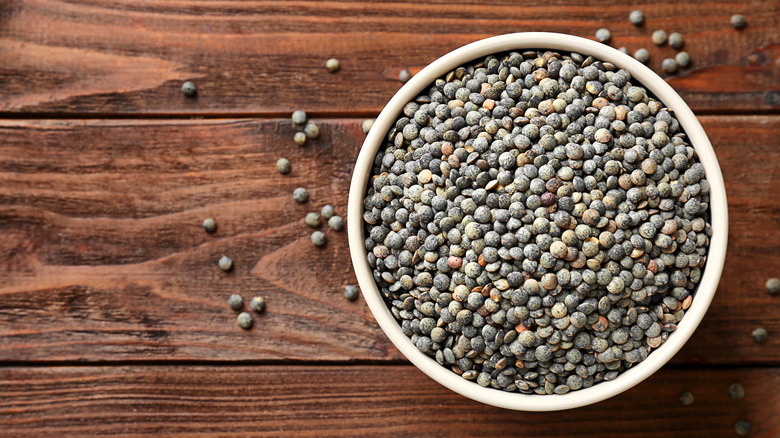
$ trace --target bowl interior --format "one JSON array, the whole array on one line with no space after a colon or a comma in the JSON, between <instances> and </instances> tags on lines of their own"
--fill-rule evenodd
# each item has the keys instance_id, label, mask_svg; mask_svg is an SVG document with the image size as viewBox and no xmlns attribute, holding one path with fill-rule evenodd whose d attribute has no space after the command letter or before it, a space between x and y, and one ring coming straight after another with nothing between
<instances>
[{"instance_id":1,"label":"bowl interior","mask_svg":"<svg viewBox=\"0 0 780 438\"><path fill-rule=\"evenodd\" d=\"M584 38L554 33L531 32L502 35L471 43L442 56L418 73L393 96L376 120L363 145L355 166L350 188L348 211L348 229L351 257L360 287L371 312L394 345L416 366L434 380L454 391L479 402L510 409L530 411L549 411L573 408L595 403L620 393L636 385L661 367L684 345L702 319L715 293L723 267L727 243L727 209L725 188L717 159L707 136L692 112L682 99L663 79L634 59L608 46ZM384 141L386 134L407 102L414 99L439 77L459 66L491 54L523 49L545 49L575 52L609 62L630 72L633 77L632 81L640 83L672 110L705 168L706 177L710 184L710 221L713 232L702 277L691 305L675 332L643 361L623 372L614 380L561 395L529 395L484 388L457 375L420 351L402 332L400 326L389 311L374 282L366 257L363 226L363 200L374 158Z\"/></svg>"}]
</instances>

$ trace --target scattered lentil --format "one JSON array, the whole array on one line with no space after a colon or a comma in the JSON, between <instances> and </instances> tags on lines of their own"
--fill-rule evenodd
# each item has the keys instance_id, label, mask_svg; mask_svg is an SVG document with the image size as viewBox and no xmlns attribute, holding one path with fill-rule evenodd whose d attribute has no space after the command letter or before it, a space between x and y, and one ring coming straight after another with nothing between
<instances>
[{"instance_id":1,"label":"scattered lentil","mask_svg":"<svg viewBox=\"0 0 780 438\"><path fill-rule=\"evenodd\" d=\"M675 49L679 49L683 47L684 43L683 37L680 33L674 32L675 33L671 33L668 37L668 41L669 45Z\"/></svg>"},{"instance_id":2,"label":"scattered lentil","mask_svg":"<svg viewBox=\"0 0 780 438\"><path fill-rule=\"evenodd\" d=\"M634 58L636 59L643 64L646 64L649 60L649 52L647 49L641 48L634 52Z\"/></svg>"},{"instance_id":3,"label":"scattered lentil","mask_svg":"<svg viewBox=\"0 0 780 438\"><path fill-rule=\"evenodd\" d=\"M348 300L353 301L357 300L357 299L359 295L359 291L357 287L353 285L346 285L344 291L344 295Z\"/></svg>"},{"instance_id":4,"label":"scattered lentil","mask_svg":"<svg viewBox=\"0 0 780 438\"><path fill-rule=\"evenodd\" d=\"M301 187L294 189L293 194L293 198L296 202L301 203L305 203L308 199L308 193L306 189Z\"/></svg>"},{"instance_id":5,"label":"scattered lentil","mask_svg":"<svg viewBox=\"0 0 780 438\"><path fill-rule=\"evenodd\" d=\"M300 110L297 110L292 113L292 117L291 118L293 123L297 125L303 125L306 123L307 119L307 115L304 111Z\"/></svg>"},{"instance_id":6,"label":"scattered lentil","mask_svg":"<svg viewBox=\"0 0 780 438\"><path fill-rule=\"evenodd\" d=\"M671 74L677 71L678 66L676 61L671 58L667 58L662 61L662 69L667 73Z\"/></svg>"},{"instance_id":7,"label":"scattered lentil","mask_svg":"<svg viewBox=\"0 0 780 438\"><path fill-rule=\"evenodd\" d=\"M374 280L396 319L420 351L477 384L530 394L560 394L616 378L621 372L652 354L675 330L695 292L712 233L707 223L710 201L703 169L674 115L626 72L611 64L576 54L528 51L488 57L456 69L436 81L427 91L404 107L377 156L363 203L367 258Z\"/></svg>"},{"instance_id":8,"label":"scattered lentil","mask_svg":"<svg viewBox=\"0 0 780 438\"><path fill-rule=\"evenodd\" d=\"M233 267L233 262L231 258L227 256L223 256L219 259L218 263L219 267L224 271L230 271Z\"/></svg>"},{"instance_id":9,"label":"scattered lentil","mask_svg":"<svg viewBox=\"0 0 780 438\"><path fill-rule=\"evenodd\" d=\"M320 134L320 130L318 126L316 124L310 123L305 126L304 131L305 135L310 139L315 139L319 138Z\"/></svg>"},{"instance_id":10,"label":"scattered lentil","mask_svg":"<svg viewBox=\"0 0 780 438\"><path fill-rule=\"evenodd\" d=\"M305 220L306 225L313 228L319 227L321 224L321 218L319 214L315 212L311 212L306 215Z\"/></svg>"},{"instance_id":11,"label":"scattered lentil","mask_svg":"<svg viewBox=\"0 0 780 438\"><path fill-rule=\"evenodd\" d=\"M228 299L228 303L230 307L234 310L240 310L243 306L243 300L241 296L237 294L232 294Z\"/></svg>"},{"instance_id":12,"label":"scattered lentil","mask_svg":"<svg viewBox=\"0 0 780 438\"><path fill-rule=\"evenodd\" d=\"M780 293L780 279L776 278L771 278L766 281L765 286L768 293L774 295Z\"/></svg>"},{"instance_id":13,"label":"scattered lentil","mask_svg":"<svg viewBox=\"0 0 780 438\"><path fill-rule=\"evenodd\" d=\"M644 16L641 10L633 10L629 15L629 20L633 25L637 26L641 26L644 22Z\"/></svg>"},{"instance_id":14,"label":"scattered lentil","mask_svg":"<svg viewBox=\"0 0 780 438\"><path fill-rule=\"evenodd\" d=\"M255 311L259 313L263 312L265 308L265 302L264 298L259 296L256 296L251 299L250 303L250 307Z\"/></svg>"},{"instance_id":15,"label":"scattered lentil","mask_svg":"<svg viewBox=\"0 0 780 438\"><path fill-rule=\"evenodd\" d=\"M306 144L307 140L307 135L303 132L296 132L293 139L296 144L300 146L304 146Z\"/></svg>"},{"instance_id":16,"label":"scattered lentil","mask_svg":"<svg viewBox=\"0 0 780 438\"><path fill-rule=\"evenodd\" d=\"M342 230L344 226L342 217L335 215L337 216L332 216L328 221L328 226L332 229L336 231L338 231Z\"/></svg>"},{"instance_id":17,"label":"scattered lentil","mask_svg":"<svg viewBox=\"0 0 780 438\"><path fill-rule=\"evenodd\" d=\"M194 84L190 81L185 81L187 82L184 82L181 89L183 94L187 97L195 97L197 94L197 90Z\"/></svg>"},{"instance_id":18,"label":"scattered lentil","mask_svg":"<svg viewBox=\"0 0 780 438\"><path fill-rule=\"evenodd\" d=\"M605 43L609 41L611 37L611 33L608 29L604 28L601 28L597 30L595 34L596 38L599 42Z\"/></svg>"},{"instance_id":19,"label":"scattered lentil","mask_svg":"<svg viewBox=\"0 0 780 438\"><path fill-rule=\"evenodd\" d=\"M694 400L694 398L693 394L689 391L686 391L680 394L680 401L682 404L687 406L693 404Z\"/></svg>"},{"instance_id":20,"label":"scattered lentil","mask_svg":"<svg viewBox=\"0 0 780 438\"><path fill-rule=\"evenodd\" d=\"M407 82L411 79L412 75L412 74L409 69L404 69L400 71L399 75L399 79L402 83L406 83Z\"/></svg>"},{"instance_id":21,"label":"scattered lentil","mask_svg":"<svg viewBox=\"0 0 780 438\"><path fill-rule=\"evenodd\" d=\"M340 70L340 61L335 58L331 58L326 61L325 66L326 68L329 72L334 73Z\"/></svg>"},{"instance_id":22,"label":"scattered lentil","mask_svg":"<svg viewBox=\"0 0 780 438\"><path fill-rule=\"evenodd\" d=\"M291 168L291 166L289 160L285 158L281 158L277 160L276 165L278 172L282 174L286 174L290 172Z\"/></svg>"},{"instance_id":23,"label":"scattered lentil","mask_svg":"<svg viewBox=\"0 0 780 438\"><path fill-rule=\"evenodd\" d=\"M691 58L688 52L682 51L675 55L675 60L677 63L679 67L685 68L689 66L691 62Z\"/></svg>"},{"instance_id":24,"label":"scattered lentil","mask_svg":"<svg viewBox=\"0 0 780 438\"><path fill-rule=\"evenodd\" d=\"M333 206L329 205L326 205L322 207L321 212L322 217L326 220L328 220L335 215L335 210Z\"/></svg>"},{"instance_id":25,"label":"scattered lentil","mask_svg":"<svg viewBox=\"0 0 780 438\"><path fill-rule=\"evenodd\" d=\"M311 236L311 240L314 245L318 247L325 245L326 241L326 237L324 233L320 231L314 231Z\"/></svg>"},{"instance_id":26,"label":"scattered lentil","mask_svg":"<svg viewBox=\"0 0 780 438\"><path fill-rule=\"evenodd\" d=\"M667 39L667 33L663 30L658 30L654 31L651 37L652 42L657 45L660 46L666 43Z\"/></svg>"},{"instance_id":27,"label":"scattered lentil","mask_svg":"<svg viewBox=\"0 0 780 438\"><path fill-rule=\"evenodd\" d=\"M739 420L734 424L735 432L740 436L745 436L749 435L751 428L751 427L750 423L744 420Z\"/></svg>"},{"instance_id":28,"label":"scattered lentil","mask_svg":"<svg viewBox=\"0 0 780 438\"><path fill-rule=\"evenodd\" d=\"M731 25L736 29L741 29L745 28L747 23L746 20L744 16L740 14L734 14L730 19Z\"/></svg>"},{"instance_id":29,"label":"scattered lentil","mask_svg":"<svg viewBox=\"0 0 780 438\"><path fill-rule=\"evenodd\" d=\"M202 226L207 233L213 233L217 230L217 225L214 219L212 218L206 218L203 222Z\"/></svg>"},{"instance_id":30,"label":"scattered lentil","mask_svg":"<svg viewBox=\"0 0 780 438\"><path fill-rule=\"evenodd\" d=\"M739 383L734 383L729 386L728 390L728 394L731 398L735 400L739 400L743 398L745 394L744 387Z\"/></svg>"},{"instance_id":31,"label":"scattered lentil","mask_svg":"<svg viewBox=\"0 0 780 438\"><path fill-rule=\"evenodd\" d=\"M368 134L373 125L375 121L374 119L367 119L362 122L361 127L362 131L366 134Z\"/></svg>"},{"instance_id":32,"label":"scattered lentil","mask_svg":"<svg viewBox=\"0 0 780 438\"><path fill-rule=\"evenodd\" d=\"M766 329L764 328L757 328L753 330L752 335L753 338L756 343L765 343L768 337L768 333Z\"/></svg>"},{"instance_id":33,"label":"scattered lentil","mask_svg":"<svg viewBox=\"0 0 780 438\"><path fill-rule=\"evenodd\" d=\"M237 317L237 322L240 328L244 329L245 330L249 330L252 326L253 322L250 314L246 312L241 312Z\"/></svg>"},{"instance_id":34,"label":"scattered lentil","mask_svg":"<svg viewBox=\"0 0 780 438\"><path fill-rule=\"evenodd\" d=\"M630 51L625 47L620 47L618 50L623 53L627 55L630 55Z\"/></svg>"}]
</instances>

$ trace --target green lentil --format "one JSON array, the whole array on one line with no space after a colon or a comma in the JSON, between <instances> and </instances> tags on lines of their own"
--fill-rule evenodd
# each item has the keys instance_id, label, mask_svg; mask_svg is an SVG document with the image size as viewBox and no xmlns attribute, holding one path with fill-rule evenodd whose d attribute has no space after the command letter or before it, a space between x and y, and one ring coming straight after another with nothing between
<instances>
[{"instance_id":1,"label":"green lentil","mask_svg":"<svg viewBox=\"0 0 780 438\"><path fill-rule=\"evenodd\" d=\"M292 113L292 115L291 119L294 124L299 125L303 125L306 123L307 119L307 115L304 111L300 110L297 110Z\"/></svg>"},{"instance_id":2,"label":"green lentil","mask_svg":"<svg viewBox=\"0 0 780 438\"><path fill-rule=\"evenodd\" d=\"M662 61L662 68L665 72L670 74L676 72L678 67L678 66L675 60L671 58L667 58Z\"/></svg>"},{"instance_id":3,"label":"green lentil","mask_svg":"<svg viewBox=\"0 0 780 438\"><path fill-rule=\"evenodd\" d=\"M751 427L750 423L744 420L739 420L734 424L735 432L740 436L748 436L750 432L751 428Z\"/></svg>"},{"instance_id":4,"label":"green lentil","mask_svg":"<svg viewBox=\"0 0 780 438\"><path fill-rule=\"evenodd\" d=\"M375 121L374 119L366 119L361 123L361 127L362 131L366 134L368 134L373 125Z\"/></svg>"},{"instance_id":5,"label":"green lentil","mask_svg":"<svg viewBox=\"0 0 780 438\"><path fill-rule=\"evenodd\" d=\"M634 58L636 59L643 64L646 64L649 60L649 52L647 49L641 48L634 52Z\"/></svg>"},{"instance_id":6,"label":"green lentil","mask_svg":"<svg viewBox=\"0 0 780 438\"><path fill-rule=\"evenodd\" d=\"M326 220L328 220L335 215L335 210L333 206L329 205L326 205L322 207L321 212L322 217Z\"/></svg>"},{"instance_id":7,"label":"green lentil","mask_svg":"<svg viewBox=\"0 0 780 438\"><path fill-rule=\"evenodd\" d=\"M181 89L183 94L187 97L195 97L197 94L197 90L194 84L190 81L185 81L187 82L184 82Z\"/></svg>"},{"instance_id":8,"label":"green lentil","mask_svg":"<svg viewBox=\"0 0 780 438\"><path fill-rule=\"evenodd\" d=\"M765 286L768 293L774 295L780 293L780 279L775 278L771 278L766 281Z\"/></svg>"},{"instance_id":9,"label":"green lentil","mask_svg":"<svg viewBox=\"0 0 780 438\"><path fill-rule=\"evenodd\" d=\"M412 75L412 74L409 69L404 69L400 71L399 75L399 79L402 83L406 83L407 82L411 79Z\"/></svg>"},{"instance_id":10,"label":"green lentil","mask_svg":"<svg viewBox=\"0 0 780 438\"><path fill-rule=\"evenodd\" d=\"M287 174L291 171L291 166L289 160L285 158L281 158L277 160L276 165L278 172L282 174Z\"/></svg>"},{"instance_id":11,"label":"green lentil","mask_svg":"<svg viewBox=\"0 0 780 438\"><path fill-rule=\"evenodd\" d=\"M252 326L253 322L250 314L246 312L241 312L237 317L237 322L240 328L244 329L245 330L249 330Z\"/></svg>"},{"instance_id":12,"label":"green lentil","mask_svg":"<svg viewBox=\"0 0 780 438\"><path fill-rule=\"evenodd\" d=\"M680 394L680 401L683 405L688 406L694 403L694 398L693 394L689 391L686 391Z\"/></svg>"},{"instance_id":13,"label":"green lentil","mask_svg":"<svg viewBox=\"0 0 780 438\"><path fill-rule=\"evenodd\" d=\"M305 126L304 131L305 134L307 138L311 139L315 139L319 138L320 134L320 130L318 126L315 124L310 123Z\"/></svg>"},{"instance_id":14,"label":"green lentil","mask_svg":"<svg viewBox=\"0 0 780 438\"><path fill-rule=\"evenodd\" d=\"M301 187L294 189L293 194L293 199L298 203L303 203L307 201L308 199L308 193L306 189Z\"/></svg>"},{"instance_id":15,"label":"green lentil","mask_svg":"<svg viewBox=\"0 0 780 438\"><path fill-rule=\"evenodd\" d=\"M330 228L336 231L340 231L344 228L343 219L339 216L334 216L329 219L328 220L328 224Z\"/></svg>"},{"instance_id":16,"label":"green lentil","mask_svg":"<svg viewBox=\"0 0 780 438\"><path fill-rule=\"evenodd\" d=\"M228 303L230 307L234 310L240 310L243 306L243 300L241 296L237 294L232 294L228 299Z\"/></svg>"},{"instance_id":17,"label":"green lentil","mask_svg":"<svg viewBox=\"0 0 780 438\"><path fill-rule=\"evenodd\" d=\"M202 227L203 225L204 230L209 233L213 233L216 231L217 227L215 220L212 218L206 218L203 222Z\"/></svg>"},{"instance_id":18,"label":"green lentil","mask_svg":"<svg viewBox=\"0 0 780 438\"><path fill-rule=\"evenodd\" d=\"M259 313L263 312L265 308L265 302L264 298L259 296L256 296L251 299L250 303L250 307L255 311Z\"/></svg>"},{"instance_id":19,"label":"green lentil","mask_svg":"<svg viewBox=\"0 0 780 438\"><path fill-rule=\"evenodd\" d=\"M223 256L219 259L218 264L218 266L224 271L230 271L233 267L233 262L231 258L227 256Z\"/></svg>"},{"instance_id":20,"label":"green lentil","mask_svg":"<svg viewBox=\"0 0 780 438\"><path fill-rule=\"evenodd\" d=\"M334 73L340 70L340 63L338 59L334 58L331 58L326 61L325 66L326 68L330 73Z\"/></svg>"},{"instance_id":21,"label":"green lentil","mask_svg":"<svg viewBox=\"0 0 780 438\"><path fill-rule=\"evenodd\" d=\"M684 51L681 51L675 55L675 60L680 67L684 68L688 67L691 63L691 58L689 53Z\"/></svg>"},{"instance_id":22,"label":"green lentil","mask_svg":"<svg viewBox=\"0 0 780 438\"><path fill-rule=\"evenodd\" d=\"M325 234L320 231L314 231L311 236L311 240L314 245L318 247L324 246L326 242L326 238Z\"/></svg>"},{"instance_id":23,"label":"green lentil","mask_svg":"<svg viewBox=\"0 0 780 438\"><path fill-rule=\"evenodd\" d=\"M293 139L295 143L299 146L303 146L306 144L307 140L307 135L303 132L296 132Z\"/></svg>"},{"instance_id":24,"label":"green lentil","mask_svg":"<svg viewBox=\"0 0 780 438\"><path fill-rule=\"evenodd\" d=\"M629 20L633 25L637 26L641 26L644 22L644 16L641 10L633 10L629 15Z\"/></svg>"},{"instance_id":25,"label":"green lentil","mask_svg":"<svg viewBox=\"0 0 780 438\"><path fill-rule=\"evenodd\" d=\"M311 212L306 215L305 220L306 225L313 228L319 227L321 224L321 218L319 214L315 212Z\"/></svg>"},{"instance_id":26,"label":"green lentil","mask_svg":"<svg viewBox=\"0 0 780 438\"><path fill-rule=\"evenodd\" d=\"M663 30L655 30L651 36L651 39L653 43L659 46L661 46L665 44L667 40L667 33Z\"/></svg>"},{"instance_id":27,"label":"green lentil","mask_svg":"<svg viewBox=\"0 0 780 438\"><path fill-rule=\"evenodd\" d=\"M728 388L728 394L732 399L737 400L742 399L745 395L745 391L743 386L739 383L732 383Z\"/></svg>"},{"instance_id":28,"label":"green lentil","mask_svg":"<svg viewBox=\"0 0 780 438\"><path fill-rule=\"evenodd\" d=\"M601 28L597 30L595 34L596 38L599 42L605 43L609 41L611 37L611 33L608 29L604 28Z\"/></svg>"},{"instance_id":29,"label":"green lentil","mask_svg":"<svg viewBox=\"0 0 780 438\"><path fill-rule=\"evenodd\" d=\"M630 51L625 47L620 47L618 50L623 53L627 55L630 55Z\"/></svg>"},{"instance_id":30,"label":"green lentil","mask_svg":"<svg viewBox=\"0 0 780 438\"><path fill-rule=\"evenodd\" d=\"M744 16L739 14L736 14L731 16L730 21L732 26L736 29L741 29L745 28L747 24L746 20Z\"/></svg>"},{"instance_id":31,"label":"green lentil","mask_svg":"<svg viewBox=\"0 0 780 438\"><path fill-rule=\"evenodd\" d=\"M675 33L671 33L668 37L668 41L669 45L675 49L680 49L683 47L684 43L683 37L680 33L674 32Z\"/></svg>"},{"instance_id":32,"label":"green lentil","mask_svg":"<svg viewBox=\"0 0 780 438\"><path fill-rule=\"evenodd\" d=\"M347 285L344 290L344 294L345 298L351 301L356 301L359 295L359 291L357 287L353 285Z\"/></svg>"},{"instance_id":33,"label":"green lentil","mask_svg":"<svg viewBox=\"0 0 780 438\"><path fill-rule=\"evenodd\" d=\"M756 343L765 343L768 337L768 333L766 329L762 328L757 328L753 330L752 335L753 338Z\"/></svg>"}]
</instances>

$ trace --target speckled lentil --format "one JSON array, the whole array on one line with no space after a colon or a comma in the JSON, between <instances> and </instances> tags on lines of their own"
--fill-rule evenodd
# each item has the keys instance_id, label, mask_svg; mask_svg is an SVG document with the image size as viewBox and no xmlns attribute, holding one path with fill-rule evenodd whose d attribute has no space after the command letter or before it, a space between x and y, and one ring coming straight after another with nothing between
<instances>
[{"instance_id":1,"label":"speckled lentil","mask_svg":"<svg viewBox=\"0 0 780 438\"><path fill-rule=\"evenodd\" d=\"M764 328L757 328L753 330L752 335L753 338L756 343L765 343L768 337L768 333L766 329Z\"/></svg>"},{"instance_id":2,"label":"speckled lentil","mask_svg":"<svg viewBox=\"0 0 780 438\"><path fill-rule=\"evenodd\" d=\"M633 57L643 64L646 64L649 60L649 52L647 49L641 48L637 50L636 50Z\"/></svg>"},{"instance_id":3,"label":"speckled lentil","mask_svg":"<svg viewBox=\"0 0 780 438\"><path fill-rule=\"evenodd\" d=\"M411 79L412 75L412 74L409 69L404 69L400 71L399 75L399 79L402 83L406 83L407 82Z\"/></svg>"},{"instance_id":4,"label":"speckled lentil","mask_svg":"<svg viewBox=\"0 0 780 438\"><path fill-rule=\"evenodd\" d=\"M303 132L296 132L293 137L294 142L298 145L300 146L304 146L306 144L308 136Z\"/></svg>"},{"instance_id":5,"label":"speckled lentil","mask_svg":"<svg viewBox=\"0 0 780 438\"><path fill-rule=\"evenodd\" d=\"M333 206L329 205L324 205L326 206L323 206L320 213L322 217L326 220L328 220L335 215L335 210Z\"/></svg>"},{"instance_id":6,"label":"speckled lentil","mask_svg":"<svg viewBox=\"0 0 780 438\"><path fill-rule=\"evenodd\" d=\"M292 113L291 119L294 124L299 125L303 125L306 123L307 119L307 115L304 111L300 110L297 110Z\"/></svg>"},{"instance_id":7,"label":"speckled lentil","mask_svg":"<svg viewBox=\"0 0 780 438\"><path fill-rule=\"evenodd\" d=\"M307 138L311 139L315 139L319 138L320 134L320 129L317 124L309 123L304 128L304 132Z\"/></svg>"},{"instance_id":8,"label":"speckled lentil","mask_svg":"<svg viewBox=\"0 0 780 438\"><path fill-rule=\"evenodd\" d=\"M263 312L265 308L265 302L264 298L259 296L254 296L250 301L250 307L255 311L259 313Z\"/></svg>"},{"instance_id":9,"label":"speckled lentil","mask_svg":"<svg viewBox=\"0 0 780 438\"><path fill-rule=\"evenodd\" d=\"M282 174L286 174L290 172L291 168L291 165L288 159L284 158L281 158L277 160L276 165L278 172Z\"/></svg>"},{"instance_id":10,"label":"speckled lentil","mask_svg":"<svg viewBox=\"0 0 780 438\"><path fill-rule=\"evenodd\" d=\"M218 265L222 270L227 272L228 271L232 270L233 266L233 262L231 258L227 256L224 256L219 259L218 264Z\"/></svg>"},{"instance_id":11,"label":"speckled lentil","mask_svg":"<svg viewBox=\"0 0 780 438\"><path fill-rule=\"evenodd\" d=\"M671 74L677 71L678 66L676 61L671 58L667 58L662 61L662 69L667 73Z\"/></svg>"},{"instance_id":12,"label":"speckled lentil","mask_svg":"<svg viewBox=\"0 0 780 438\"><path fill-rule=\"evenodd\" d=\"M739 14L735 14L730 18L730 22L732 26L736 29L741 29L745 28L747 24L746 20L744 16Z\"/></svg>"},{"instance_id":13,"label":"speckled lentil","mask_svg":"<svg viewBox=\"0 0 780 438\"><path fill-rule=\"evenodd\" d=\"M308 193L306 189L300 187L293 190L293 199L298 203L303 203L307 201L308 199Z\"/></svg>"},{"instance_id":14,"label":"speckled lentil","mask_svg":"<svg viewBox=\"0 0 780 438\"><path fill-rule=\"evenodd\" d=\"M239 327L245 330L249 330L252 326L253 323L252 318L250 314L246 312L241 312L237 317L237 323Z\"/></svg>"},{"instance_id":15,"label":"speckled lentil","mask_svg":"<svg viewBox=\"0 0 780 438\"><path fill-rule=\"evenodd\" d=\"M595 36L598 41L604 43L608 42L611 38L611 33L608 29L604 28L601 28L596 31Z\"/></svg>"},{"instance_id":16,"label":"speckled lentil","mask_svg":"<svg viewBox=\"0 0 780 438\"><path fill-rule=\"evenodd\" d=\"M680 394L680 401L682 404L687 406L693 404L694 400L694 398L693 394L689 391L686 391Z\"/></svg>"},{"instance_id":17,"label":"speckled lentil","mask_svg":"<svg viewBox=\"0 0 780 438\"><path fill-rule=\"evenodd\" d=\"M683 37L680 33L674 32L675 33L671 33L668 37L668 41L669 45L675 49L680 49L683 47L684 43Z\"/></svg>"},{"instance_id":18,"label":"speckled lentil","mask_svg":"<svg viewBox=\"0 0 780 438\"><path fill-rule=\"evenodd\" d=\"M194 84L190 81L185 81L187 82L184 82L181 89L183 94L187 97L195 97L197 94L197 90Z\"/></svg>"},{"instance_id":19,"label":"speckled lentil","mask_svg":"<svg viewBox=\"0 0 780 438\"><path fill-rule=\"evenodd\" d=\"M743 386L739 383L732 383L728 388L728 396L735 400L741 400L745 395L745 391Z\"/></svg>"},{"instance_id":20,"label":"speckled lentil","mask_svg":"<svg viewBox=\"0 0 780 438\"><path fill-rule=\"evenodd\" d=\"M319 214L315 212L311 212L306 215L305 220L306 225L313 228L319 227L321 224L321 218Z\"/></svg>"},{"instance_id":21,"label":"speckled lentil","mask_svg":"<svg viewBox=\"0 0 780 438\"><path fill-rule=\"evenodd\" d=\"M679 67L685 68L691 65L691 57L689 53L684 51L681 51L675 55L675 60L677 63Z\"/></svg>"},{"instance_id":22,"label":"speckled lentil","mask_svg":"<svg viewBox=\"0 0 780 438\"><path fill-rule=\"evenodd\" d=\"M667 33L663 30L655 30L651 36L651 39L654 44L659 46L664 45L667 41Z\"/></svg>"},{"instance_id":23,"label":"speckled lentil","mask_svg":"<svg viewBox=\"0 0 780 438\"><path fill-rule=\"evenodd\" d=\"M359 291L357 287L353 285L346 285L343 293L345 298L351 301L356 301L359 295Z\"/></svg>"},{"instance_id":24,"label":"speckled lentil","mask_svg":"<svg viewBox=\"0 0 780 438\"><path fill-rule=\"evenodd\" d=\"M206 218L203 222L202 226L207 233L213 233L217 230L217 225L214 219L212 218Z\"/></svg>"},{"instance_id":25,"label":"speckled lentil","mask_svg":"<svg viewBox=\"0 0 780 438\"><path fill-rule=\"evenodd\" d=\"M324 233L320 231L314 231L311 236L311 240L314 245L318 247L324 246L326 242L326 237Z\"/></svg>"},{"instance_id":26,"label":"speckled lentil","mask_svg":"<svg viewBox=\"0 0 780 438\"><path fill-rule=\"evenodd\" d=\"M740 436L748 436L750 432L751 428L751 427L750 423L744 420L739 420L734 424L735 432Z\"/></svg>"},{"instance_id":27,"label":"speckled lentil","mask_svg":"<svg viewBox=\"0 0 780 438\"><path fill-rule=\"evenodd\" d=\"M326 68L329 72L334 73L340 70L340 61L335 58L331 58L326 61L325 66Z\"/></svg>"},{"instance_id":28,"label":"speckled lentil","mask_svg":"<svg viewBox=\"0 0 780 438\"><path fill-rule=\"evenodd\" d=\"M776 278L771 278L766 281L765 286L768 293L772 295L776 295L776 294L780 293L780 279Z\"/></svg>"},{"instance_id":29,"label":"speckled lentil","mask_svg":"<svg viewBox=\"0 0 780 438\"><path fill-rule=\"evenodd\" d=\"M673 113L654 98L624 70L589 57L543 51L494 55L451 71L407 105L391 127L378 154L363 204L367 257L375 282L401 327L418 349L469 380L486 387L532 394L561 394L617 378L620 372L645 359L669 337L689 306L705 261L711 233L709 224L709 189L703 169Z\"/></svg>"},{"instance_id":30,"label":"speckled lentil","mask_svg":"<svg viewBox=\"0 0 780 438\"><path fill-rule=\"evenodd\" d=\"M633 25L637 26L641 26L644 22L644 16L641 10L633 10L629 15L629 20Z\"/></svg>"},{"instance_id":31,"label":"speckled lentil","mask_svg":"<svg viewBox=\"0 0 780 438\"><path fill-rule=\"evenodd\" d=\"M228 303L230 307L234 310L240 310L243 306L243 300L241 296L237 294L232 294L228 299Z\"/></svg>"},{"instance_id":32,"label":"speckled lentil","mask_svg":"<svg viewBox=\"0 0 780 438\"><path fill-rule=\"evenodd\" d=\"M371 128L372 128L375 121L374 119L366 119L361 123L361 127L362 131L366 134L368 134Z\"/></svg>"},{"instance_id":33,"label":"speckled lentil","mask_svg":"<svg viewBox=\"0 0 780 438\"><path fill-rule=\"evenodd\" d=\"M337 216L332 216L328 221L328 226L332 229L336 231L338 231L342 230L344 226L342 217L335 215Z\"/></svg>"}]
</instances>

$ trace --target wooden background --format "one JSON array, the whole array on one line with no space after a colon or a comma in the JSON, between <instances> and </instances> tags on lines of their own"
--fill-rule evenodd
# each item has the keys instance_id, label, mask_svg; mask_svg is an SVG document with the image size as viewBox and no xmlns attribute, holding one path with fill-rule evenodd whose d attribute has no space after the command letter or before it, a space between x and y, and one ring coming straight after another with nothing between
<instances>
[{"instance_id":1,"label":"wooden background","mask_svg":"<svg viewBox=\"0 0 780 438\"><path fill-rule=\"evenodd\" d=\"M753 437L780 437L780 297L767 294L763 282L780 274L780 2L773 0L662 2L589 1L491 2L205 1L2 0L0 8L0 436L160 435L165 436L278 435L307 436L636 436L735 436L734 422L747 419ZM731 220L727 260L718 292L698 331L669 365L630 391L594 406L557 413L521 413L480 405L444 389L408 363L382 333L364 303L344 300L343 285L354 282L345 233L327 230L328 244L320 250L311 245L303 216L329 202L344 217L351 170L363 139L361 120L375 116L400 85L397 72L405 68L416 71L448 51L483 37L519 31L559 31L592 38L599 26L612 29L612 47L649 48L654 71L675 50L651 45L649 35L657 28L683 33L693 66L666 79L692 107L710 137L724 172ZM269 307L250 332L239 330L225 299L233 293L265 296ZM303 108L322 129L322 137L302 148L292 143L291 111ZM637 29L627 21L628 12L638 7L645 13L646 25ZM309 188L310 202L294 204L290 192L299 185ZM744 13L749 27L737 32L728 22L733 13ZM290 175L277 174L274 162L283 155L293 163ZM742 382L747 393L741 401L728 398L727 387ZM198 85L198 98L185 98L179 90L186 79ZM235 270L226 274L215 263L224 253L234 258ZM757 345L750 336L756 326L768 329L769 341ZM322 65L331 56L341 60L341 71L330 75ZM200 223L213 216L220 227L214 235L205 234ZM690 390L696 399L690 407L679 403L680 392Z\"/></svg>"}]
</instances>

